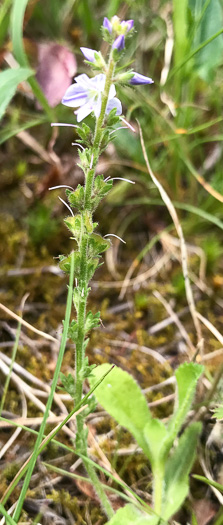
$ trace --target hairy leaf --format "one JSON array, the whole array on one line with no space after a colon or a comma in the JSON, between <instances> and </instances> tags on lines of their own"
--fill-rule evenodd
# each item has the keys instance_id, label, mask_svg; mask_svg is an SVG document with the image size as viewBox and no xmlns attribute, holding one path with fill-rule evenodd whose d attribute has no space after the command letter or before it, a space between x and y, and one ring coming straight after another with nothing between
<instances>
[{"instance_id":1,"label":"hairy leaf","mask_svg":"<svg viewBox=\"0 0 223 525\"><path fill-rule=\"evenodd\" d=\"M177 446L172 455L169 459L166 465L165 484L165 490L164 511L162 515L163 519L169 519L179 508L187 495L189 488L189 476L195 457L198 438L202 427L200 423L193 423L186 429L180 438Z\"/></svg>"},{"instance_id":2,"label":"hairy leaf","mask_svg":"<svg viewBox=\"0 0 223 525\"><path fill-rule=\"evenodd\" d=\"M133 505L132 504L128 504L124 507L119 509L107 524L108 525L152 525L152 523L151 518L153 521L154 517L147 516L143 514L142 513L142 512Z\"/></svg>"},{"instance_id":3,"label":"hairy leaf","mask_svg":"<svg viewBox=\"0 0 223 525\"><path fill-rule=\"evenodd\" d=\"M173 416L168 427L168 431L172 436L173 441L178 433L181 427L184 422L192 403L196 388L197 382L204 369L203 366L192 362L182 364L176 371L175 375L177 380L177 395L175 407Z\"/></svg>"},{"instance_id":4,"label":"hairy leaf","mask_svg":"<svg viewBox=\"0 0 223 525\"><path fill-rule=\"evenodd\" d=\"M98 387L95 394L99 402L118 422L118 423L126 428L132 433L139 445L148 457L149 451L147 443L143 433L146 424L151 419L151 415L147 405L147 402L138 385L131 375L116 366L109 375L109 376L104 379L103 384ZM89 380L92 387L100 377L109 369L110 365L108 364L104 364L97 367L93 372L94 377Z\"/></svg>"}]
</instances>

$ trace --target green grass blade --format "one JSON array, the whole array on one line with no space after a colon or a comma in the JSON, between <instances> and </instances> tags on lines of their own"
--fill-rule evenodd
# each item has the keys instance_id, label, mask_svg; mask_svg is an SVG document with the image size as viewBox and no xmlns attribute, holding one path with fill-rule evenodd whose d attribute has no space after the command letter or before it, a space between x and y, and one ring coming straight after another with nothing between
<instances>
[{"instance_id":1,"label":"green grass blade","mask_svg":"<svg viewBox=\"0 0 223 525\"><path fill-rule=\"evenodd\" d=\"M206 221L207 221L214 224L218 227L223 230L223 222L215 216L195 206L186 203L182 203L177 201L172 201L175 208L181 209L187 211L200 217ZM157 199L149 198L140 198L136 199L130 199L128 200L124 203L117 203L117 205L147 205L151 205L160 206L160 205L164 206L163 202L161 199L155 198Z\"/></svg>"},{"instance_id":2,"label":"green grass blade","mask_svg":"<svg viewBox=\"0 0 223 525\"><path fill-rule=\"evenodd\" d=\"M74 273L74 257L72 252L71 259L71 263L69 283L67 301L64 324L63 332L61 342L58 358L50 392L45 411L43 416L43 420L39 430L38 436L34 448L34 450L29 463L26 475L19 498L17 504L15 511L13 516L16 522L19 519L23 505L26 494L39 452L39 448L42 441L47 420L52 404L54 395L56 388L58 380L63 358L66 345L68 331L70 319L72 304L73 291Z\"/></svg>"},{"instance_id":3,"label":"green grass blade","mask_svg":"<svg viewBox=\"0 0 223 525\"><path fill-rule=\"evenodd\" d=\"M192 58L210 43L223 33L223 28L222 28L212 36L206 40L201 44L194 50L189 54L186 57L179 65L173 68L168 77L166 83L168 83L177 72Z\"/></svg>"},{"instance_id":4,"label":"green grass blade","mask_svg":"<svg viewBox=\"0 0 223 525\"><path fill-rule=\"evenodd\" d=\"M21 82L28 79L32 75L33 71L30 69L21 67L16 69L7 69L1 72L0 73L0 87L1 85L0 94L0 119L2 118L6 110L6 109L15 93L18 85Z\"/></svg>"},{"instance_id":5,"label":"green grass blade","mask_svg":"<svg viewBox=\"0 0 223 525\"><path fill-rule=\"evenodd\" d=\"M54 437L77 411L85 404L87 400L104 379L106 376L112 369L114 365L109 368L109 370L100 379L89 391L83 398L79 404L72 410L60 424L56 426L56 427L48 436L44 436L44 442L39 446L38 451L38 455L46 448L48 444L52 441L63 448L64 448L64 445L59 443L59 442L54 440ZM20 480L23 476L27 470L30 462L34 453L30 456L29 461L20 470L9 487L1 502L5 504ZM16 426L23 429L35 434L38 440L39 433L28 428L22 425L19 425L15 423L15 427ZM65 449L66 449L75 453L75 449L68 449L65 445ZM1 417L0 417L0 421L10 421L6 419Z\"/></svg>"},{"instance_id":6,"label":"green grass blade","mask_svg":"<svg viewBox=\"0 0 223 525\"><path fill-rule=\"evenodd\" d=\"M12 9L11 18L11 34L13 49L14 54L16 59L20 65L24 67L28 67L29 65L28 59L24 49L23 40L23 28L24 16L28 0L14 0ZM35 77L32 77L28 80L34 94L45 111L48 116L50 122L55 120L53 111L50 107Z\"/></svg>"},{"instance_id":7,"label":"green grass blade","mask_svg":"<svg viewBox=\"0 0 223 525\"><path fill-rule=\"evenodd\" d=\"M39 125L46 122L46 118L39 119L41 118L37 119L34 119L19 125L16 127L5 127L0 133L0 145L2 144L22 131L26 130Z\"/></svg>"},{"instance_id":8,"label":"green grass blade","mask_svg":"<svg viewBox=\"0 0 223 525\"><path fill-rule=\"evenodd\" d=\"M10 525L16 525L16 523L13 518L9 515L1 503L0 506L0 514L1 512L6 519L6 523Z\"/></svg>"},{"instance_id":9,"label":"green grass blade","mask_svg":"<svg viewBox=\"0 0 223 525\"><path fill-rule=\"evenodd\" d=\"M193 476L192 477L200 481L201 481L210 486L212 486L218 490L223 493L223 485L212 480L210 480L206 478L203 476L193 474Z\"/></svg>"}]
</instances>

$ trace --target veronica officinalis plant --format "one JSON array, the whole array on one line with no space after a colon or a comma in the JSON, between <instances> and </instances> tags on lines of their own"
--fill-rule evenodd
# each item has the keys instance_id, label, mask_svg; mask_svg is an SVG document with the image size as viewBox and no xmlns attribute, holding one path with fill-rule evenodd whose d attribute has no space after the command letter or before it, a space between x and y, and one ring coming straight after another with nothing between
<instances>
[{"instance_id":1,"label":"veronica officinalis plant","mask_svg":"<svg viewBox=\"0 0 223 525\"><path fill-rule=\"evenodd\" d=\"M84 47L81 50L87 62L96 75L89 77L85 73L74 78L75 82L66 91L61 102L65 105L76 109L74 113L79 124L90 114L94 116L94 130L86 124L74 125L79 138L76 143L79 148L79 165L84 174L84 186L78 185L75 191L67 188L66 193L71 214L65 219L65 223L69 230L74 241L74 249L71 255L65 256L60 256L60 268L69 274L71 265L71 257L74 257L74 273L76 285L73 291L73 301L76 312L76 319L71 322L68 335L75 345L75 379L62 377L63 384L73 398L76 406L82 398L84 380L92 375L92 367L88 363L88 359L85 355L88 342L88 332L100 324L100 312L94 314L87 310L87 301L90 290L89 283L95 271L100 264L101 254L109 248L111 242L95 231L98 225L93 219L93 214L100 202L110 191L113 183L112 179L105 179L103 175L96 175L96 168L100 154L112 139L112 131L115 124L122 123L122 106L120 101L116 96L116 84L149 84L153 82L150 78L145 77L132 71L127 71L119 76L117 65L124 51L127 38L131 35L134 24L133 20L122 21L116 16L110 20L104 19L102 30L104 39L109 43L108 57L103 57L100 52ZM83 457L87 459L87 432L83 422L87 412L77 415L76 449ZM106 513L110 519L113 514L113 510L106 496L92 467L86 459L85 466ZM93 407L89 405L89 412Z\"/></svg>"}]
</instances>

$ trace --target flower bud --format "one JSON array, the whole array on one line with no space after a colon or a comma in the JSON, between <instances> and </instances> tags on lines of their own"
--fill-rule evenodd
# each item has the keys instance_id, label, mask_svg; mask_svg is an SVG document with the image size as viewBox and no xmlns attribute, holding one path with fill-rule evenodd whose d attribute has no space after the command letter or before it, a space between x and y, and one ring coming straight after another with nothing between
<instances>
[{"instance_id":1,"label":"flower bud","mask_svg":"<svg viewBox=\"0 0 223 525\"><path fill-rule=\"evenodd\" d=\"M133 72L133 75L129 82L132 85L139 85L152 84L154 81L150 78L135 72Z\"/></svg>"},{"instance_id":2,"label":"flower bud","mask_svg":"<svg viewBox=\"0 0 223 525\"><path fill-rule=\"evenodd\" d=\"M95 53L97 53L96 50L90 49L91 48L81 47L80 49L87 61L88 60L90 62L95 62Z\"/></svg>"},{"instance_id":3,"label":"flower bud","mask_svg":"<svg viewBox=\"0 0 223 525\"><path fill-rule=\"evenodd\" d=\"M111 35L112 31L112 25L110 21L109 21L107 17L104 17L103 26Z\"/></svg>"},{"instance_id":4,"label":"flower bud","mask_svg":"<svg viewBox=\"0 0 223 525\"><path fill-rule=\"evenodd\" d=\"M119 35L115 40L112 46L113 49L117 49L117 51L122 51L124 49L125 45L125 39L123 35Z\"/></svg>"}]
</instances>

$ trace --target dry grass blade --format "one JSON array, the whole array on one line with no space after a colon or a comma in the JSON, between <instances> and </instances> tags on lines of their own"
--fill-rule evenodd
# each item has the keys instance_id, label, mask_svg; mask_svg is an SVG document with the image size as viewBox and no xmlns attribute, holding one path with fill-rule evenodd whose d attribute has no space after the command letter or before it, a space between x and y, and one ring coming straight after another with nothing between
<instances>
[{"instance_id":1,"label":"dry grass blade","mask_svg":"<svg viewBox=\"0 0 223 525\"><path fill-rule=\"evenodd\" d=\"M159 191L162 199L166 205L169 212L174 223L178 236L180 240L180 244L182 264L182 268L185 284L185 288L188 304L190 311L194 324L197 335L197 343L201 349L204 343L203 342L200 324L198 320L193 294L188 274L188 270L187 253L186 246L181 225L178 218L176 211L169 197L164 189L158 180L155 176L150 166L145 147L142 131L140 124L139 125L140 139L144 158L145 160L148 171L155 185Z\"/></svg>"},{"instance_id":2,"label":"dry grass blade","mask_svg":"<svg viewBox=\"0 0 223 525\"><path fill-rule=\"evenodd\" d=\"M21 432L23 430L22 429L18 427L14 432L12 435L1 449L0 452L0 459L1 459L17 438ZM23 417L19 418L23 420L26 419L27 413L27 405L25 396L23 391L19 388L17 389L19 390L21 395L22 411L22 416ZM1 427L1 422L0 425Z\"/></svg>"},{"instance_id":3,"label":"dry grass blade","mask_svg":"<svg viewBox=\"0 0 223 525\"><path fill-rule=\"evenodd\" d=\"M154 291L153 294L163 305L166 310L172 318L173 322L175 323L179 330L181 335L190 349L193 354L197 351L196 350L189 337L185 329L176 313L175 313L170 305L158 291ZM188 356L191 357L193 356Z\"/></svg>"},{"instance_id":4,"label":"dry grass blade","mask_svg":"<svg viewBox=\"0 0 223 525\"><path fill-rule=\"evenodd\" d=\"M22 466L10 484L7 488L0 501L0 502L4 501L7 496L8 493L15 482L19 477L21 473L28 464L30 461L32 457L32 453ZM58 428L60 428L61 423L57 423L59 424L45 437L40 446L40 450L49 439L52 435L54 435ZM77 412L70 417L74 418L85 409L87 405L83 405Z\"/></svg>"},{"instance_id":5,"label":"dry grass blade","mask_svg":"<svg viewBox=\"0 0 223 525\"><path fill-rule=\"evenodd\" d=\"M201 322L205 325L221 344L223 345L223 337L222 335L212 323L198 312L196 312L197 317L199 318Z\"/></svg>"},{"instance_id":6,"label":"dry grass blade","mask_svg":"<svg viewBox=\"0 0 223 525\"><path fill-rule=\"evenodd\" d=\"M157 260L153 267L148 269L147 271L140 274L136 277L129 280L128 282L128 286L134 286L140 284L144 282L151 277L152 277L158 273L165 265L169 260L170 259L170 255L168 254L164 254ZM93 287L108 288L122 288L123 285L125 281L121 280L123 281L107 282L102 282L92 281L91 284Z\"/></svg>"},{"instance_id":7,"label":"dry grass blade","mask_svg":"<svg viewBox=\"0 0 223 525\"><path fill-rule=\"evenodd\" d=\"M0 308L11 317L18 321L23 325L27 327L28 329L49 340L57 343L58 345L58 340L50 335L37 329L24 320L23 319L23 318L19 316L6 307L1 303L0 304Z\"/></svg>"}]
</instances>

